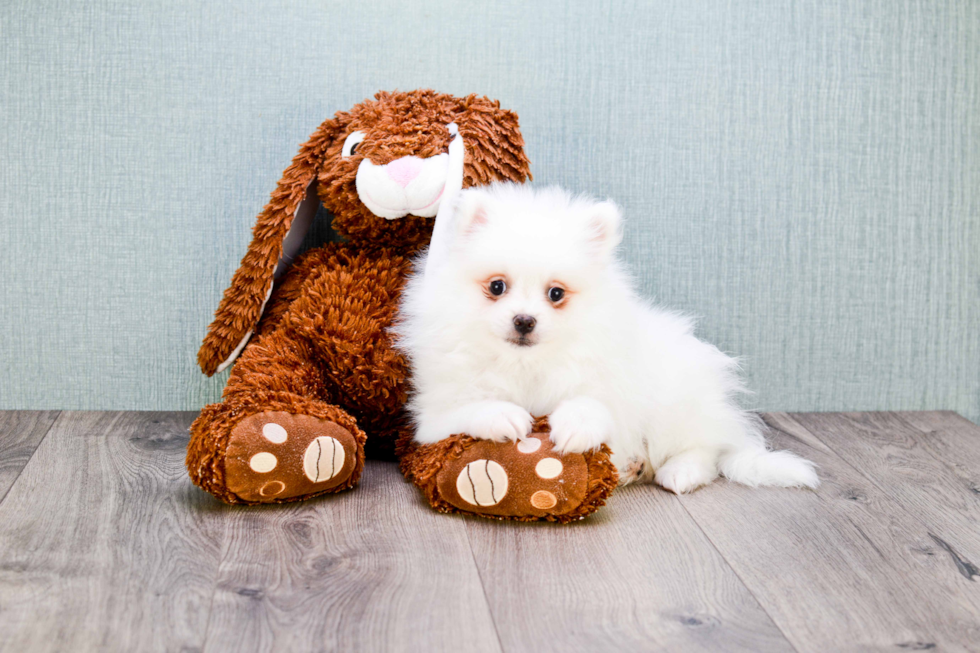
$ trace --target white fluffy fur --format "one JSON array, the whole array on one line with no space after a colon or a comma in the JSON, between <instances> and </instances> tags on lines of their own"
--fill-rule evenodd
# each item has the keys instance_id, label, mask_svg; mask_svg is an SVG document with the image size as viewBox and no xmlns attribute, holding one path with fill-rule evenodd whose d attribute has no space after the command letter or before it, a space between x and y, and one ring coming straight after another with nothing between
<instances>
[{"instance_id":1,"label":"white fluffy fur","mask_svg":"<svg viewBox=\"0 0 980 653\"><path fill-rule=\"evenodd\" d=\"M621 238L621 216L615 204L573 197L558 188L534 189L528 185L500 185L464 191L458 198L446 261L423 276L421 263L403 295L397 342L413 363L415 392L408 406L415 420L417 442L432 443L457 432L496 440L519 439L529 434L533 415L550 415L551 438L562 452L580 452L608 443L623 481L651 480L679 494L711 482L720 474L746 485L818 486L813 464L787 452L768 452L760 419L738 407L733 396L742 390L735 360L694 337L691 318L653 307L639 297L614 251ZM515 315L532 315L537 322L525 346L516 345ZM507 291L495 298L486 290L493 279L505 280ZM560 305L548 300L548 290L556 285L567 289Z\"/></svg>"}]
</instances>

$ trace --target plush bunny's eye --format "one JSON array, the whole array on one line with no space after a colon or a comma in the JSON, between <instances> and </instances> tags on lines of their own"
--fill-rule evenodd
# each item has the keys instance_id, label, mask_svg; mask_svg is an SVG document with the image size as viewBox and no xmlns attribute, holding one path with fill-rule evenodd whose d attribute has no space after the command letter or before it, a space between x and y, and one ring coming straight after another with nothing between
<instances>
[{"instance_id":1,"label":"plush bunny's eye","mask_svg":"<svg viewBox=\"0 0 980 653\"><path fill-rule=\"evenodd\" d=\"M342 150L342 158L347 158L355 154L359 144L364 140L364 132L356 131L348 135L344 143Z\"/></svg>"}]
</instances>

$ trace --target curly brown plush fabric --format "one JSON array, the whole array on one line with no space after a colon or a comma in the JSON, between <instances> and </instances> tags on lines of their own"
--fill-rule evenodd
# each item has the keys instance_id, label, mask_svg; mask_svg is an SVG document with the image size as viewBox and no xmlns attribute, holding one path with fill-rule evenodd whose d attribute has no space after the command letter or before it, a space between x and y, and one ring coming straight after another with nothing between
<instances>
[{"instance_id":1,"label":"curly brown plush fabric","mask_svg":"<svg viewBox=\"0 0 980 653\"><path fill-rule=\"evenodd\" d=\"M546 438L549 430L547 418L538 418L530 438L538 438L543 442L533 453L522 453L517 445L510 443L492 443L459 434L428 445L416 446L407 441L401 443L401 465L404 475L419 487L434 508L442 512L469 514L486 518L525 521L549 521L563 523L580 520L599 509L618 484L618 471L610 461L608 448L604 445L601 450L563 456L552 452ZM500 465L509 482L503 496L493 505L474 505L456 490L456 483L472 464L479 471L488 456ZM563 469L557 477L541 479L534 471L536 464L545 458L560 461ZM536 502L539 497L545 498L545 503ZM471 482L467 476L463 483Z\"/></svg>"},{"instance_id":2,"label":"curly brown plush fabric","mask_svg":"<svg viewBox=\"0 0 980 653\"><path fill-rule=\"evenodd\" d=\"M357 426L355 421L341 409L291 393L281 392L244 394L236 397L229 397L222 403L206 406L192 426L192 437L188 447L187 464L191 479L203 489L227 503L255 503L241 498L227 488L224 455L228 445L229 436L236 425L251 416L273 411L280 411L311 416L335 423L350 431L358 442L361 455L357 456L353 471L344 483L329 490L335 493L350 488L357 484L363 469L363 451L366 435ZM305 499L322 493L316 492L281 499L271 498L268 502L285 502Z\"/></svg>"},{"instance_id":3,"label":"curly brown plush fabric","mask_svg":"<svg viewBox=\"0 0 980 653\"><path fill-rule=\"evenodd\" d=\"M358 481L365 455L393 457L397 442L410 443L412 437L404 407L408 391L408 363L393 347L387 330L396 318L398 298L411 267L411 257L430 240L434 219L410 215L390 221L376 216L360 201L355 178L364 157L379 166L409 155L424 159L446 152L451 139L447 124L455 122L465 143L463 187L531 178L516 115L489 99L473 95L463 98L425 90L403 93L382 93L322 123L295 157L254 226L252 243L222 300L197 357L203 371L210 376L246 342L232 370L221 403L207 406L192 426L186 465L194 482L226 502L243 503L293 501L350 488ZM347 240L308 251L276 279L285 240L302 201L317 197L333 216L333 229ZM590 478L588 495L572 519L596 509L617 481L605 453L586 456ZM443 464L435 450L416 451L407 445L405 470L440 510L444 507L425 485ZM345 138L356 130L366 135L353 156L341 156Z\"/></svg>"}]
</instances>

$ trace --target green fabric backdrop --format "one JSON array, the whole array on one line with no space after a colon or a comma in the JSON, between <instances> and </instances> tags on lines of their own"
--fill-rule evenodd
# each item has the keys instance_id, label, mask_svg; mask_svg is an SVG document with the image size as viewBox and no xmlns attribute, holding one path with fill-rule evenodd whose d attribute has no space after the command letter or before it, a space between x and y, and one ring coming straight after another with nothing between
<instances>
[{"instance_id":1,"label":"green fabric backdrop","mask_svg":"<svg viewBox=\"0 0 980 653\"><path fill-rule=\"evenodd\" d=\"M0 6L0 275L0 408L194 409L219 397L225 375L207 380L196 368L195 351L222 293L246 248L253 220L301 141L326 117L382 89L429 87L458 94L477 92L495 97L520 114L536 179L618 200L629 218L626 251L648 296L701 316L700 334L741 357L759 409L811 410L948 408L980 419L980 3L970 0L868 0L581 2L268 2L198 4L184 1L59 3L18 0Z\"/></svg>"}]
</instances>

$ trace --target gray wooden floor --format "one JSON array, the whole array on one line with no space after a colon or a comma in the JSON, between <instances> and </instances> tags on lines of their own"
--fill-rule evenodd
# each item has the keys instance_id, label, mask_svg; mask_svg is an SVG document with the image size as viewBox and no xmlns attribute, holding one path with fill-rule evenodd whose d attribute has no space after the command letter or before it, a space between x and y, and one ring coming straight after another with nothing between
<instances>
[{"instance_id":1,"label":"gray wooden floor","mask_svg":"<svg viewBox=\"0 0 980 653\"><path fill-rule=\"evenodd\" d=\"M627 650L723 651L980 650L980 428L952 413L767 414L775 444L817 461L824 484L818 491L751 489L720 482L681 499L649 485L618 491L604 510L576 525L514 524L435 514L390 463L370 463L356 491L290 506L229 507L191 486L182 465L191 413L0 412L0 651L251 651L580 651Z\"/></svg>"}]
</instances>

